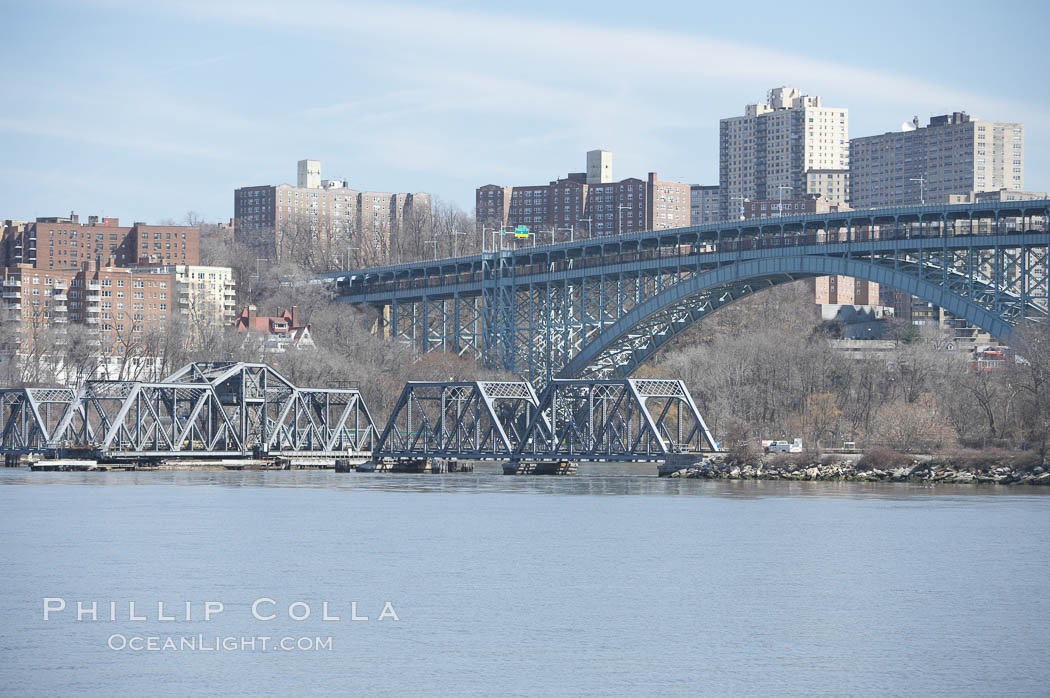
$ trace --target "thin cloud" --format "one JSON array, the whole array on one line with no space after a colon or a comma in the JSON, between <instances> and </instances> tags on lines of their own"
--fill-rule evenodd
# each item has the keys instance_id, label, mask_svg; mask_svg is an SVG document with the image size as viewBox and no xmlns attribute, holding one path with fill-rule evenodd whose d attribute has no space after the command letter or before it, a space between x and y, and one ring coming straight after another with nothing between
<instances>
[{"instance_id":1,"label":"thin cloud","mask_svg":"<svg viewBox=\"0 0 1050 698\"><path fill-rule=\"evenodd\" d=\"M790 52L735 41L661 31L609 27L592 24L389 4L383 6L308 0L292 4L272 0L180 3L170 9L202 19L252 24L285 31L308 30L329 38L352 36L361 41L388 43L392 26L398 33L397 52L406 57L426 56L417 66L424 70L464 61L477 68L480 55L491 72L501 72L512 66L519 75L541 75L547 80L586 89L582 76L597 77L600 82L641 79L686 87L696 86L700 79L731 83L743 80L820 86L822 90L840 95L892 95L892 100L907 104L966 105L1000 119L1017 112L1042 119L1040 106L988 97L979 93L905 75L818 60ZM507 50L515 36L529 36L527 52ZM594 47L614 47L597 52Z\"/></svg>"},{"instance_id":2,"label":"thin cloud","mask_svg":"<svg viewBox=\"0 0 1050 698\"><path fill-rule=\"evenodd\" d=\"M6 132L94 144L129 151L146 150L161 153L200 158L227 158L231 153L218 151L211 147L195 146L176 140L167 140L154 137L114 134L84 127L80 125L72 126L68 123L36 119L20 119L0 117L0 132Z\"/></svg>"},{"instance_id":3,"label":"thin cloud","mask_svg":"<svg viewBox=\"0 0 1050 698\"><path fill-rule=\"evenodd\" d=\"M212 65L223 62L227 60L227 56L223 55L219 55L194 61L186 62L170 66L159 71L160 74L170 73L198 68Z\"/></svg>"}]
</instances>

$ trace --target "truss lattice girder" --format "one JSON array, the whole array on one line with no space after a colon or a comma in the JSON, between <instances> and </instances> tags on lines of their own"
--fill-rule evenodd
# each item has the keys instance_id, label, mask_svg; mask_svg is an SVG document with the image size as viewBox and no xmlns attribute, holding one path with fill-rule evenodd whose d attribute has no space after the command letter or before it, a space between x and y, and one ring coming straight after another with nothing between
<instances>
[{"instance_id":1,"label":"truss lattice girder","mask_svg":"<svg viewBox=\"0 0 1050 698\"><path fill-rule=\"evenodd\" d=\"M454 381L450 382L411 382L406 384L374 449L375 457L474 459L508 458L515 450L536 409L538 399L532 386L526 382L480 381Z\"/></svg>"},{"instance_id":2,"label":"truss lattice girder","mask_svg":"<svg viewBox=\"0 0 1050 698\"><path fill-rule=\"evenodd\" d=\"M0 452L16 454L25 454L37 452L45 448L60 424L62 417L75 397L73 390L61 388L26 388L22 389L0 389L0 420L3 430L0 436Z\"/></svg>"},{"instance_id":3,"label":"truss lattice girder","mask_svg":"<svg viewBox=\"0 0 1050 698\"><path fill-rule=\"evenodd\" d=\"M539 408L512 460L565 460L652 461L663 460L674 453L716 450L716 443L684 384L676 380L625 379L608 380L556 379L549 384L541 395Z\"/></svg>"},{"instance_id":4,"label":"truss lattice girder","mask_svg":"<svg viewBox=\"0 0 1050 698\"><path fill-rule=\"evenodd\" d=\"M88 381L77 391L61 389L29 389L22 391L0 391L7 424L2 452L89 451L101 457L156 457L250 455L260 452L276 455L323 456L370 454L377 435L374 423L357 389L298 388L266 364L225 362L189 364L159 383L132 381ZM61 418L49 417L48 404L63 405ZM21 407L14 404L18 394L31 396ZM21 428L26 422L25 414L34 414L31 429ZM34 404L45 405L44 409L34 409Z\"/></svg>"}]
</instances>

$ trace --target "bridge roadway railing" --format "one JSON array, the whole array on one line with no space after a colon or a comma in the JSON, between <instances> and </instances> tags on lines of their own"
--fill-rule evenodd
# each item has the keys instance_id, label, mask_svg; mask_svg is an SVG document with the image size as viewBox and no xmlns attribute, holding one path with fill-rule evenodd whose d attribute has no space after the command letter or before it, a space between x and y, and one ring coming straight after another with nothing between
<instances>
[{"instance_id":1,"label":"bridge roadway railing","mask_svg":"<svg viewBox=\"0 0 1050 698\"><path fill-rule=\"evenodd\" d=\"M758 239L718 243L695 249L683 244L680 251L663 248L610 255L591 255L544 264L540 263L507 265L497 277L480 271L423 278L366 283L363 287L340 290L340 299L352 303L377 303L426 297L481 295L490 282L505 285L596 276L595 271L617 274L627 270L634 271L695 266L718 266L753 259L779 257L787 250L794 256L822 256L863 257L885 253L927 252L941 249L959 251L1017 246L1045 246L1047 231L1030 231L978 236L929 236L867 237L850 240L815 240L813 235L800 237L785 245Z\"/></svg>"}]
</instances>

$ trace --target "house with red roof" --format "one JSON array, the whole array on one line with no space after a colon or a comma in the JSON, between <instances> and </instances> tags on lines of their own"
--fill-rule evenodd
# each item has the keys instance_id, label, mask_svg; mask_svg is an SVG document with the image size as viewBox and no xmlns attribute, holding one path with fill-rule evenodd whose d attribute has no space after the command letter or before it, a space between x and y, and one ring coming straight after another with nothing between
<instances>
[{"instance_id":1,"label":"house with red roof","mask_svg":"<svg viewBox=\"0 0 1050 698\"><path fill-rule=\"evenodd\" d=\"M255 305L246 305L235 320L233 326L236 331L246 333L246 339L255 337L262 341L264 352L281 353L290 350L316 349L316 345L312 339L311 324L301 322L298 306L292 306L290 310L278 308L275 316L259 316Z\"/></svg>"}]
</instances>

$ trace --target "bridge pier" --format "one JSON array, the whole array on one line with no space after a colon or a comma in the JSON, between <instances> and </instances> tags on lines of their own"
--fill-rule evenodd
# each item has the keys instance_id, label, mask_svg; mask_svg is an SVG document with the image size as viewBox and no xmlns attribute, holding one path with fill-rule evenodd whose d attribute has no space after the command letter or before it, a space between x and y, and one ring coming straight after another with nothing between
<instances>
[{"instance_id":1,"label":"bridge pier","mask_svg":"<svg viewBox=\"0 0 1050 698\"><path fill-rule=\"evenodd\" d=\"M658 463L658 477L668 477L675 472L697 466L701 464L706 460L706 455L699 453L682 453L678 454L668 454L667 458L662 462Z\"/></svg>"},{"instance_id":2,"label":"bridge pier","mask_svg":"<svg viewBox=\"0 0 1050 698\"><path fill-rule=\"evenodd\" d=\"M357 471L363 473L394 473L417 474L442 474L473 471L473 465L450 459L429 458L374 458L358 465Z\"/></svg>"},{"instance_id":3,"label":"bridge pier","mask_svg":"<svg viewBox=\"0 0 1050 698\"><path fill-rule=\"evenodd\" d=\"M576 475L578 470L578 462L564 460L556 461L511 461L504 464L503 469L505 475Z\"/></svg>"}]
</instances>

